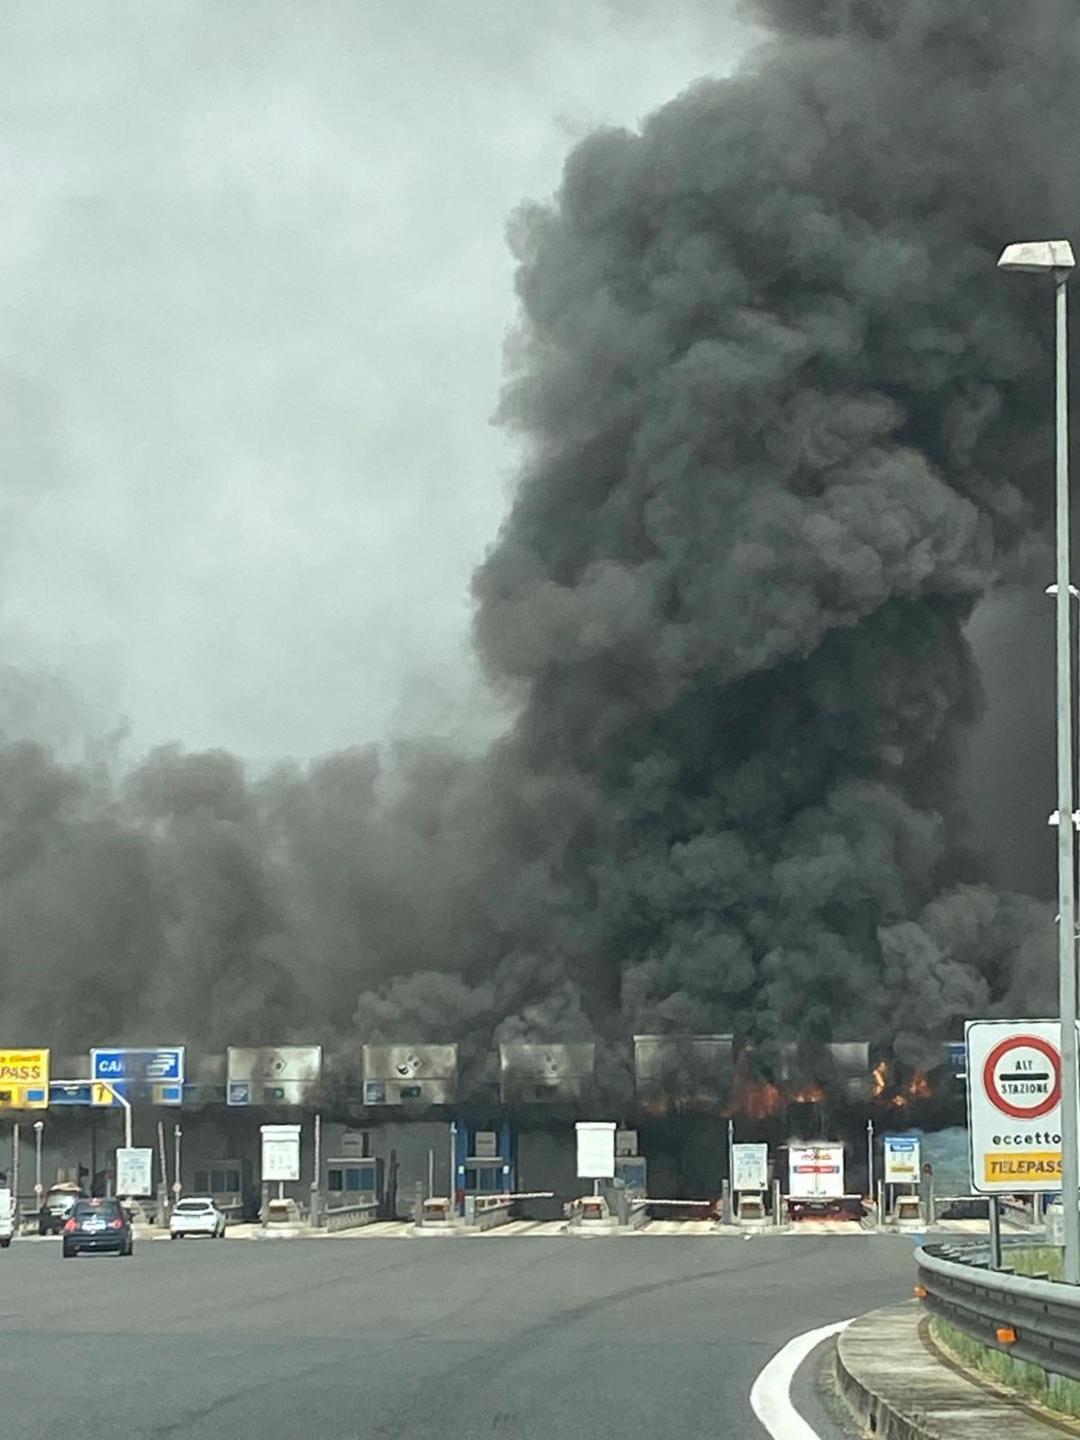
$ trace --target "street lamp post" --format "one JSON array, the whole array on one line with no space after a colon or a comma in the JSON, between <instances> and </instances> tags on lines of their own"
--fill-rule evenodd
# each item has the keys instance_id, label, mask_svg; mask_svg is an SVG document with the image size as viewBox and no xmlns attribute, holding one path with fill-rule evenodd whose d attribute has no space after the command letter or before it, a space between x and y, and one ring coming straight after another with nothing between
<instances>
[{"instance_id":1,"label":"street lamp post","mask_svg":"<svg viewBox=\"0 0 1080 1440\"><path fill-rule=\"evenodd\" d=\"M172 1188L175 1199L179 1199L182 1193L181 1166L181 1152L182 1128L178 1121L174 1126L173 1136L174 1140L174 1180Z\"/></svg>"},{"instance_id":2,"label":"street lamp post","mask_svg":"<svg viewBox=\"0 0 1080 1440\"><path fill-rule=\"evenodd\" d=\"M1074 786L1073 773L1069 515L1067 283L1075 262L1069 241L1040 241L1007 245L998 262L1000 269L1051 276L1055 284L1056 324L1056 622L1058 825L1058 935L1062 1108L1062 1181L1064 1224L1064 1281L1080 1285L1080 1153L1078 1149L1078 1070L1074 844Z\"/></svg>"},{"instance_id":3,"label":"street lamp post","mask_svg":"<svg viewBox=\"0 0 1080 1440\"><path fill-rule=\"evenodd\" d=\"M38 1206L40 1209L43 1194L42 1171L42 1150L44 1123L41 1119L35 1121L33 1127L35 1134L35 1194Z\"/></svg>"}]
</instances>

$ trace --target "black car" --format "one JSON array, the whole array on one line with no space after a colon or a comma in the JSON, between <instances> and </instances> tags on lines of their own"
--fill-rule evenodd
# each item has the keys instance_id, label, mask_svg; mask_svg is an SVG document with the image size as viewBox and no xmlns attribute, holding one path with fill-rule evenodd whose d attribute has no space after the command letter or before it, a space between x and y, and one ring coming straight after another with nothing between
<instances>
[{"instance_id":1,"label":"black car","mask_svg":"<svg viewBox=\"0 0 1080 1440\"><path fill-rule=\"evenodd\" d=\"M133 1237L130 1218L120 1200L107 1198L78 1199L64 1224L62 1234L63 1258L73 1257L81 1251L110 1251L126 1257L133 1254Z\"/></svg>"}]
</instances>

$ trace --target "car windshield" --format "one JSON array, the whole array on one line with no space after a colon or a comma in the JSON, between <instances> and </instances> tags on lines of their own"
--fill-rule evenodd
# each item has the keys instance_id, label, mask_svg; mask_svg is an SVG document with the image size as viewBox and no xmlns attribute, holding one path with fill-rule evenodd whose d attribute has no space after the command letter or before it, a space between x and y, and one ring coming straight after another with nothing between
<instances>
[{"instance_id":1,"label":"car windshield","mask_svg":"<svg viewBox=\"0 0 1080 1440\"><path fill-rule=\"evenodd\" d=\"M176 1205L174 1213L180 1214L201 1213L207 1213L213 1208L211 1202L190 1200L180 1202Z\"/></svg>"},{"instance_id":2,"label":"car windshield","mask_svg":"<svg viewBox=\"0 0 1080 1440\"><path fill-rule=\"evenodd\" d=\"M109 1199L100 1199L102 1200L80 1201L74 1206L73 1213L74 1218L81 1219L95 1215L110 1219L123 1216L122 1208L118 1201Z\"/></svg>"}]
</instances>

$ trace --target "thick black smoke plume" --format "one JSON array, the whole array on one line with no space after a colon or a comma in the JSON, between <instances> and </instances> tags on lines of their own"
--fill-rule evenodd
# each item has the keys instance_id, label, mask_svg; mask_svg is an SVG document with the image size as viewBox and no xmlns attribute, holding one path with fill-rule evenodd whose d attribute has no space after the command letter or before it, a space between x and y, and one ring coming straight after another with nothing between
<instances>
[{"instance_id":1,"label":"thick black smoke plume","mask_svg":"<svg viewBox=\"0 0 1080 1440\"><path fill-rule=\"evenodd\" d=\"M872 1038L917 1061L965 1015L1048 1004L1053 915L982 885L955 791L959 749L981 697L962 627L979 597L1024 564L1052 476L1049 291L993 271L1006 240L1079 233L1080 16L1070 0L764 0L755 8L776 34L739 76L696 86L631 133L600 132L574 150L554 202L523 209L512 226L523 318L501 415L527 439L529 458L512 511L475 581L477 641L491 675L521 706L513 731L477 762L415 748L386 765L358 750L253 785L229 756L159 752L125 780L60 767L44 750L9 746L0 758L0 990L9 1038L74 1046L116 1038L237 1043L323 1037L464 1041L475 1063L501 1038L620 1040L634 1030L736 1030L767 1060L780 1041Z\"/></svg>"}]
</instances>

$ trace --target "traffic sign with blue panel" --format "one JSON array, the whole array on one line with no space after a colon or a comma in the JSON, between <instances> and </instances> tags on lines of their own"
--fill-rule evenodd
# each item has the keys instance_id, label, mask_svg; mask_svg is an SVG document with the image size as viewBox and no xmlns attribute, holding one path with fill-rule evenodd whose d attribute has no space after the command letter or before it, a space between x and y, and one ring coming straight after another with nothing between
<instances>
[{"instance_id":1,"label":"traffic sign with blue panel","mask_svg":"<svg viewBox=\"0 0 1080 1440\"><path fill-rule=\"evenodd\" d=\"M177 1082L182 1084L184 1079L184 1046L168 1047L134 1047L110 1050L96 1049L91 1050L92 1078L114 1081L118 1079L143 1079L155 1082Z\"/></svg>"},{"instance_id":2,"label":"traffic sign with blue panel","mask_svg":"<svg viewBox=\"0 0 1080 1440\"><path fill-rule=\"evenodd\" d=\"M91 1084L88 1080L78 1082L50 1082L49 1091L49 1098L50 1106L65 1105L88 1106L92 1102Z\"/></svg>"},{"instance_id":3,"label":"traffic sign with blue panel","mask_svg":"<svg viewBox=\"0 0 1080 1440\"><path fill-rule=\"evenodd\" d=\"M158 1047L132 1047L91 1050L92 1080L109 1082L127 1099L132 1085L152 1085L153 1104L181 1104L183 1095L185 1046L162 1046ZM120 1102L96 1086L93 1095L93 1103L114 1105Z\"/></svg>"}]
</instances>

